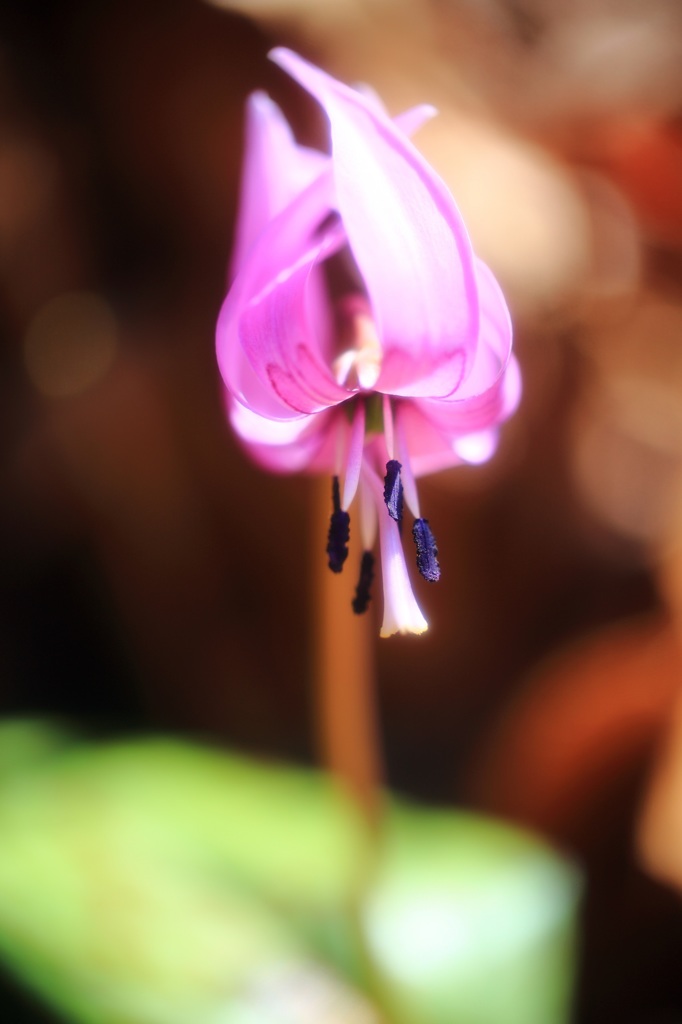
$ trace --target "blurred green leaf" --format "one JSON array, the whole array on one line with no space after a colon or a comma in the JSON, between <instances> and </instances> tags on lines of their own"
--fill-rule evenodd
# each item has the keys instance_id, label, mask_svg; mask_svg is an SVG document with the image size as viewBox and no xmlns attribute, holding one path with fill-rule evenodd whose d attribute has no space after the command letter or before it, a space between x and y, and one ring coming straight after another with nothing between
<instances>
[{"instance_id":1,"label":"blurred green leaf","mask_svg":"<svg viewBox=\"0 0 682 1024\"><path fill-rule=\"evenodd\" d=\"M472 815L420 809L389 803L386 832L358 922L352 910L359 877L366 868L366 837L353 809L336 786L322 774L260 763L171 740L153 739L98 745L75 741L44 723L12 722L0 728L0 954L20 978L72 1021L94 1024L365 1024L378 1020L363 989L363 945L374 958L373 991L395 1024L560 1024L567 1019L573 966L573 933L579 885L576 871L535 839L515 829Z\"/></svg>"},{"instance_id":2,"label":"blurred green leaf","mask_svg":"<svg viewBox=\"0 0 682 1024\"><path fill-rule=\"evenodd\" d=\"M427 811L396 805L388 818L388 836L380 871L366 902L365 919L370 946L385 975L393 1019L408 1024L446 1024L455 1020L473 1024L544 1024L566 1020L571 995L576 901L579 893L578 874L528 834L474 814Z\"/></svg>"}]
</instances>

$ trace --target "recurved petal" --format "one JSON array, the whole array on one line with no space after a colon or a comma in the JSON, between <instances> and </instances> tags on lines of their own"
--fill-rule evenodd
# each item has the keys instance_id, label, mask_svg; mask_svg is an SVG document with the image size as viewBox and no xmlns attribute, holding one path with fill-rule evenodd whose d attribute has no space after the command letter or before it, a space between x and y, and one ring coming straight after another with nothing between
<instances>
[{"instance_id":1,"label":"recurved petal","mask_svg":"<svg viewBox=\"0 0 682 1024\"><path fill-rule=\"evenodd\" d=\"M274 421L258 414L227 395L228 415L233 428L255 461L272 471L285 473L305 471L333 471L336 448L336 436L332 428L333 412L326 412L296 420Z\"/></svg>"},{"instance_id":2,"label":"recurved petal","mask_svg":"<svg viewBox=\"0 0 682 1024\"><path fill-rule=\"evenodd\" d=\"M285 118L277 105L265 93L258 91L249 96L246 106L244 152L241 180L240 200L231 265L231 277L235 276L241 266L248 251L266 225L329 164L329 158L320 152L298 145Z\"/></svg>"},{"instance_id":3,"label":"recurved petal","mask_svg":"<svg viewBox=\"0 0 682 1024\"><path fill-rule=\"evenodd\" d=\"M421 104L405 111L393 118L393 122L400 131L409 136L415 133L426 123L439 113L436 108L429 104Z\"/></svg>"},{"instance_id":4,"label":"recurved petal","mask_svg":"<svg viewBox=\"0 0 682 1024\"><path fill-rule=\"evenodd\" d=\"M476 271L479 290L481 315L479 341L475 359L468 377L451 397L445 400L433 399L420 399L418 405L423 414L449 435L454 436L485 431L506 419L517 407L521 392L521 380L517 362L512 355L512 326L505 300L493 274L482 261L476 260Z\"/></svg>"},{"instance_id":5,"label":"recurved petal","mask_svg":"<svg viewBox=\"0 0 682 1024\"><path fill-rule=\"evenodd\" d=\"M419 104L397 115L392 119L395 126L406 135L411 136L438 113L437 108L429 104ZM374 108L381 117L386 118L390 116L379 94L370 86L365 83L357 83L354 89L363 96L367 103Z\"/></svg>"},{"instance_id":6,"label":"recurved petal","mask_svg":"<svg viewBox=\"0 0 682 1024\"><path fill-rule=\"evenodd\" d=\"M320 263L345 243L345 236L338 220L319 230L329 210L326 199L329 185L324 172L266 226L251 249L222 307L217 326L217 354L222 376L228 389L242 403L271 418L285 420L320 411L348 397L349 392L336 384L328 364L321 355L320 347L331 331L329 306L320 299Z\"/></svg>"},{"instance_id":7,"label":"recurved petal","mask_svg":"<svg viewBox=\"0 0 682 1024\"><path fill-rule=\"evenodd\" d=\"M441 428L424 414L421 408L423 403L407 402L400 406L398 413L402 421L402 428L405 436L410 467L414 476L420 477L452 467L466 461L457 450L456 437Z\"/></svg>"},{"instance_id":8,"label":"recurved petal","mask_svg":"<svg viewBox=\"0 0 682 1024\"><path fill-rule=\"evenodd\" d=\"M511 358L513 334L512 323L507 304L498 282L489 267L481 259L475 258L475 269L480 315L479 336L475 359L467 378L452 398L457 400L484 393L503 375Z\"/></svg>"},{"instance_id":9,"label":"recurved petal","mask_svg":"<svg viewBox=\"0 0 682 1024\"><path fill-rule=\"evenodd\" d=\"M472 433L477 433L495 426L506 420L517 407L521 392L521 379L516 360L512 359L502 376L484 393L454 402L446 402L435 400L420 400L414 404L433 424L450 437L456 437Z\"/></svg>"},{"instance_id":10,"label":"recurved petal","mask_svg":"<svg viewBox=\"0 0 682 1024\"><path fill-rule=\"evenodd\" d=\"M241 312L239 329L242 346L249 361L260 380L267 384L283 405L298 413L307 414L317 413L346 399L350 392L336 383L329 367L321 357L318 345L318 329L312 312L325 312L319 303L311 303L308 297L309 289L315 287L314 279L318 270L316 259L319 254L312 252L285 280L278 280L252 300Z\"/></svg>"},{"instance_id":11,"label":"recurved petal","mask_svg":"<svg viewBox=\"0 0 682 1024\"><path fill-rule=\"evenodd\" d=\"M396 395L442 397L452 394L466 377L475 353L478 334L478 302L472 251L463 221L447 188L406 137L375 104L287 50L277 48L270 56L319 100L330 120L336 201L355 258L366 285L384 349L384 364L376 389Z\"/></svg>"}]
</instances>

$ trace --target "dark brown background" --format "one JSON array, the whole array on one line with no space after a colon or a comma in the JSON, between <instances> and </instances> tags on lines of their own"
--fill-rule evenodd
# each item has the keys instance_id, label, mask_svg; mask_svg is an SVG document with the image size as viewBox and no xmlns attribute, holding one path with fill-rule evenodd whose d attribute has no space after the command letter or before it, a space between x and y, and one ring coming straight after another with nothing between
<instances>
[{"instance_id":1,"label":"dark brown background","mask_svg":"<svg viewBox=\"0 0 682 1024\"><path fill-rule=\"evenodd\" d=\"M265 58L272 42L298 43L293 29L270 35L240 16L192 0L68 1L6 0L0 9L0 522L0 713L74 717L98 735L158 729L301 762L314 761L310 651L311 560L325 557L309 548L312 490L309 480L269 477L249 463L225 424L214 356L214 324L223 295L237 200L243 100L254 87L272 90L308 138L321 127L297 92ZM419 587L432 627L427 637L378 642L379 689L389 782L414 798L475 806L533 825L581 859L589 873L576 1020L581 1024L671 1024L682 1019L682 910L676 897L637 867L632 837L639 801L675 696L680 667L657 538L648 544L595 514L577 482L572 463L581 410L598 408L602 398L589 352L602 327L603 308L580 317L522 310L515 322L526 391L522 409L507 428L493 464L426 482L422 502L437 533L444 574L439 588ZM645 120L644 143L613 149L604 142L618 118L594 114L586 136L584 112L528 118L489 87L500 116L566 163L600 169L629 196L641 235L643 275L621 303L633 313L654 295L679 310L682 218L674 184L682 167L679 107ZM37 391L25 367L25 340L36 315L54 296L85 289L105 297L117 319L117 349L112 365L92 386L64 400ZM542 42L543 6L511 6L515 36L500 60L525 66ZM6 980L4 1020L48 1019ZM444 7L444 23L451 32L458 7ZM564 654L564 644L586 642L580 653ZM462 16L462 33L484 31ZM677 481L677 455L664 470ZM649 336L633 342L648 352Z\"/></svg>"}]
</instances>

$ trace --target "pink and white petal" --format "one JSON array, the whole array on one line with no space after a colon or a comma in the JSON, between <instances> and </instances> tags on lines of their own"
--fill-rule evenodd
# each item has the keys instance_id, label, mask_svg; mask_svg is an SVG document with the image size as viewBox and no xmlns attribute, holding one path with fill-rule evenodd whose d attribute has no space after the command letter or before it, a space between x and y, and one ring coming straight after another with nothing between
<instances>
[{"instance_id":1,"label":"pink and white petal","mask_svg":"<svg viewBox=\"0 0 682 1024\"><path fill-rule=\"evenodd\" d=\"M509 416L515 407L520 393L518 368L514 359L505 370L484 393L455 401L429 400L417 400L414 404L424 416L430 420L442 433L453 438L468 434L481 432L500 423Z\"/></svg>"},{"instance_id":2,"label":"pink and white petal","mask_svg":"<svg viewBox=\"0 0 682 1024\"><path fill-rule=\"evenodd\" d=\"M478 464L484 463L495 453L499 439L499 425L515 410L521 392L520 377L516 360L512 357L500 383L486 395L458 403L429 401L423 400L403 403L399 410L408 445L410 462L414 475L420 477L463 463Z\"/></svg>"},{"instance_id":3,"label":"pink and white petal","mask_svg":"<svg viewBox=\"0 0 682 1024\"><path fill-rule=\"evenodd\" d=\"M479 433L503 422L511 416L518 406L522 391L522 381L517 359L512 356L501 374L485 392L458 401L426 400L418 400L413 403L435 426L448 436L457 437L472 433Z\"/></svg>"},{"instance_id":4,"label":"pink and white petal","mask_svg":"<svg viewBox=\"0 0 682 1024\"><path fill-rule=\"evenodd\" d=\"M458 456L465 462L474 465L481 465L490 459L494 454L497 448L499 440L499 430L496 426L490 429L464 435L453 440L453 447Z\"/></svg>"},{"instance_id":5,"label":"pink and white petal","mask_svg":"<svg viewBox=\"0 0 682 1024\"><path fill-rule=\"evenodd\" d=\"M521 380L518 365L512 354L512 327L507 306L498 284L489 268L482 261L476 260L476 269L481 299L481 315L479 345L473 367L467 379L452 397L446 400L419 400L419 407L423 414L447 434L455 436L485 431L506 419L517 407L521 392Z\"/></svg>"},{"instance_id":6,"label":"pink and white petal","mask_svg":"<svg viewBox=\"0 0 682 1024\"><path fill-rule=\"evenodd\" d=\"M393 122L396 127L407 136L411 136L417 132L423 125L437 115L438 111L435 107L429 104L421 104L405 111L393 118Z\"/></svg>"},{"instance_id":7,"label":"pink and white petal","mask_svg":"<svg viewBox=\"0 0 682 1024\"><path fill-rule=\"evenodd\" d=\"M511 357L513 334L511 319L506 301L499 285L490 268L481 260L476 257L475 268L479 300L480 322L477 352L470 373L452 398L456 400L485 393L504 372Z\"/></svg>"},{"instance_id":8,"label":"pink and white petal","mask_svg":"<svg viewBox=\"0 0 682 1024\"><path fill-rule=\"evenodd\" d=\"M399 412L407 445L412 473L417 478L461 464L464 460L458 452L455 444L456 438L441 429L421 411L421 403L407 401L401 404Z\"/></svg>"},{"instance_id":9,"label":"pink and white petal","mask_svg":"<svg viewBox=\"0 0 682 1024\"><path fill-rule=\"evenodd\" d=\"M464 224L448 189L399 129L374 104L286 49L275 49L270 56L316 97L330 119L336 200L354 256L367 287L384 350L384 363L376 390L397 395L443 397L451 395L466 377L475 354L478 335L478 302L472 250Z\"/></svg>"},{"instance_id":10,"label":"pink and white petal","mask_svg":"<svg viewBox=\"0 0 682 1024\"><path fill-rule=\"evenodd\" d=\"M437 108L429 104L419 104L397 115L392 119L395 126L407 136L411 136L438 113ZM390 117L388 111L379 94L370 86L366 83L356 83L355 89L379 115L386 118Z\"/></svg>"},{"instance_id":11,"label":"pink and white petal","mask_svg":"<svg viewBox=\"0 0 682 1024\"><path fill-rule=\"evenodd\" d=\"M271 471L285 473L298 472L310 469L313 464L322 469L320 459L324 446L328 447L326 462L330 472L333 468L333 447L330 443L331 414L326 412L297 421L273 421L259 415L228 396L228 413L231 424L252 458Z\"/></svg>"},{"instance_id":12,"label":"pink and white petal","mask_svg":"<svg viewBox=\"0 0 682 1024\"><path fill-rule=\"evenodd\" d=\"M314 260L297 267L285 280L278 280L252 300L241 312L239 323L239 336L243 350L260 380L269 385L281 402L292 410L305 414L316 413L348 398L350 391L336 383L329 366L321 359L318 347L318 333L308 298L308 287L316 268ZM315 303L314 312L322 312Z\"/></svg>"},{"instance_id":13,"label":"pink and white petal","mask_svg":"<svg viewBox=\"0 0 682 1024\"><path fill-rule=\"evenodd\" d=\"M236 275L251 247L267 224L279 213L329 165L329 157L319 152L297 144L289 126L278 106L264 92L255 92L247 99L245 123L245 144L241 178L240 202L231 262L231 278Z\"/></svg>"},{"instance_id":14,"label":"pink and white petal","mask_svg":"<svg viewBox=\"0 0 682 1024\"><path fill-rule=\"evenodd\" d=\"M362 81L358 81L353 84L352 88L364 98L368 105L372 106L379 114L386 117L390 116L381 96L369 83ZM271 54L271 59L275 59Z\"/></svg>"},{"instance_id":15,"label":"pink and white petal","mask_svg":"<svg viewBox=\"0 0 682 1024\"><path fill-rule=\"evenodd\" d=\"M407 456L400 461L408 461L414 476L421 477L466 463L478 465L490 459L496 450L499 439L499 430L496 425L480 431L460 434L450 433L440 428L421 411L422 403L406 402L401 404L398 414L407 449Z\"/></svg>"},{"instance_id":16,"label":"pink and white petal","mask_svg":"<svg viewBox=\"0 0 682 1024\"><path fill-rule=\"evenodd\" d=\"M500 420L502 422L510 417L518 408L521 398L523 390L523 384L521 372L517 359L513 354L507 366L504 377L503 391L502 410Z\"/></svg>"},{"instance_id":17,"label":"pink and white petal","mask_svg":"<svg viewBox=\"0 0 682 1024\"><path fill-rule=\"evenodd\" d=\"M241 346L237 344L231 359L231 370L229 386L229 392L238 403L253 411L254 415L264 417L271 421L282 423L298 422L304 419L306 415L283 405L281 400L273 391L270 385L264 384L254 370Z\"/></svg>"},{"instance_id":18,"label":"pink and white petal","mask_svg":"<svg viewBox=\"0 0 682 1024\"><path fill-rule=\"evenodd\" d=\"M319 352L318 339L327 336L331 327L319 319L331 315L327 307L319 301L318 263L345 245L345 235L338 221L330 223L324 232L319 232L320 224L330 211L326 201L330 176L324 174L317 178L266 226L251 249L224 302L217 324L217 356L223 380L233 395L248 406L254 399L253 379L244 369L244 355L262 386L261 392L269 395L268 407L257 405L256 411L282 419L294 418L326 407L347 397L348 392L338 387ZM277 417L272 407L273 401L279 410Z\"/></svg>"}]
</instances>

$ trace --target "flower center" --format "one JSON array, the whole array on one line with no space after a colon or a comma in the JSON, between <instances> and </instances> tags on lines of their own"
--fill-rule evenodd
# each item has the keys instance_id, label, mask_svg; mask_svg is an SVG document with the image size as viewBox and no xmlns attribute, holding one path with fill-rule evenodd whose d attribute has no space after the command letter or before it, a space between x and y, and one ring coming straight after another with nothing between
<instances>
[{"instance_id":1,"label":"flower center","mask_svg":"<svg viewBox=\"0 0 682 1024\"><path fill-rule=\"evenodd\" d=\"M369 391L375 386L380 376L382 360L382 349L375 323L367 302L362 296L352 295L345 298L340 305L340 312L342 320L342 337L347 346L332 364L332 369L338 384L358 387L362 390Z\"/></svg>"}]
</instances>

